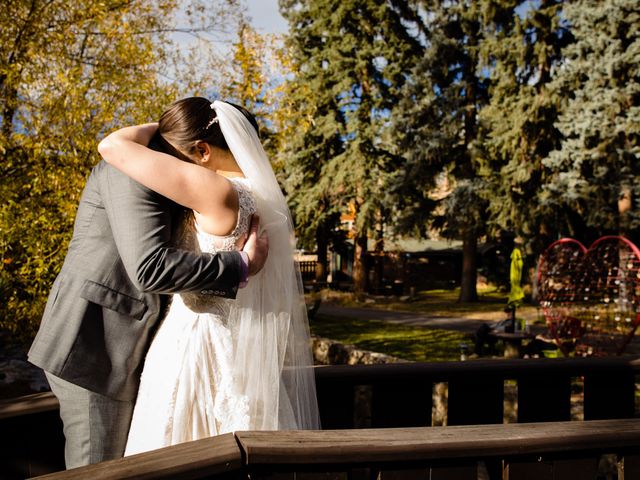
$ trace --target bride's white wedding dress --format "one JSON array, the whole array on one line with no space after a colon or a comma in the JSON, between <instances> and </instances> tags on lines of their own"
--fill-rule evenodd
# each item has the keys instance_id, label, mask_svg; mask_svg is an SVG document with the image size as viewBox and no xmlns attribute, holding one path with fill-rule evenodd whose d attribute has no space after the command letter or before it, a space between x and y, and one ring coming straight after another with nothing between
<instances>
[{"instance_id":1,"label":"bride's white wedding dress","mask_svg":"<svg viewBox=\"0 0 640 480\"><path fill-rule=\"evenodd\" d=\"M248 430L252 428L249 401L234 370L234 338L227 322L234 300L208 295L188 293L174 296L168 314L160 326L146 357L126 448L125 456L237 430ZM205 233L196 227L197 242L201 251L211 253L236 249L246 238L252 214L256 211L256 204L246 179L232 177L231 181L238 192L239 208L237 226L230 235L222 237Z\"/></svg>"}]
</instances>

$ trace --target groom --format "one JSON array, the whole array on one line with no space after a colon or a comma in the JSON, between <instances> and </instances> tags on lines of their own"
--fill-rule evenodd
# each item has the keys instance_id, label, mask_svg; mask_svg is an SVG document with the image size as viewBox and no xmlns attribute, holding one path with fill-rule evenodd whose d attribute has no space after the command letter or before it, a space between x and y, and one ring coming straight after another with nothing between
<instances>
[{"instance_id":1,"label":"groom","mask_svg":"<svg viewBox=\"0 0 640 480\"><path fill-rule=\"evenodd\" d=\"M234 298L239 286L263 267L268 251L267 235L257 236L257 221L252 224L252 231L243 252L221 252L217 254L200 254L174 248L181 206L144 187L102 161L93 170L88 179L79 204L72 238L64 264L52 287L38 333L29 352L29 361L44 369L53 392L59 400L66 441L65 458L67 469L118 457L123 455L145 355L155 331L166 312L171 294L185 291Z\"/></svg>"}]
</instances>

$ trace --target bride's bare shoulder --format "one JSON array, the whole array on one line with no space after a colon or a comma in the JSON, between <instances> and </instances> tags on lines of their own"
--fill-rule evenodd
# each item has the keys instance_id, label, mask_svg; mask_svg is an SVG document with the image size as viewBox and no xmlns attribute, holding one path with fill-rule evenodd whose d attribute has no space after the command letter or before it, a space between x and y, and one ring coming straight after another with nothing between
<instances>
[{"instance_id":1,"label":"bride's bare shoulder","mask_svg":"<svg viewBox=\"0 0 640 480\"><path fill-rule=\"evenodd\" d=\"M227 181L221 183L219 190L215 195L211 195L211 199L207 208L200 212L194 212L199 227L206 233L217 236L225 236L232 233L237 223L239 208L239 194L237 189L229 179L224 179Z\"/></svg>"}]
</instances>

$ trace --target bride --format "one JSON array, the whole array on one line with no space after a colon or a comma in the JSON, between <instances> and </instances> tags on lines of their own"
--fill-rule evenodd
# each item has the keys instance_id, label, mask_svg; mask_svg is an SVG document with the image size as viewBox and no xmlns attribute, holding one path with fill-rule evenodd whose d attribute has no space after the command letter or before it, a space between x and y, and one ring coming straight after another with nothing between
<instances>
[{"instance_id":1,"label":"bride","mask_svg":"<svg viewBox=\"0 0 640 480\"><path fill-rule=\"evenodd\" d=\"M237 430L319 429L319 421L306 312L299 273L293 259L294 242L292 225L286 202L259 139L257 122L246 109L225 102L193 97L174 102L162 115L158 124L147 124L124 128L109 135L99 145L100 154L109 163L140 183L190 209L180 241L183 246L209 252L238 249L247 237L251 216L257 214L269 237L269 254L264 268L239 290L235 300L223 299L208 291L175 295L168 313L156 334L146 358L125 453L128 455ZM160 143L167 154L146 147L152 139Z\"/></svg>"}]
</instances>

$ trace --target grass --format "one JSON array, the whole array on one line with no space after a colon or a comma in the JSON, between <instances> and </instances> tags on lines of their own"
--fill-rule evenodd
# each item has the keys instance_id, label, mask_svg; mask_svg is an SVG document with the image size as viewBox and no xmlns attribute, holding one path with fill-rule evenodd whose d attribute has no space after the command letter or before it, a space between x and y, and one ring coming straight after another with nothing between
<instances>
[{"instance_id":1,"label":"grass","mask_svg":"<svg viewBox=\"0 0 640 480\"><path fill-rule=\"evenodd\" d=\"M311 332L316 335L329 338L343 343L355 345L361 349L373 351L412 361L447 361L460 359L460 343L466 343L471 347L471 335L458 331L392 324L378 320L364 319L356 319L318 314L310 322Z\"/></svg>"},{"instance_id":2,"label":"grass","mask_svg":"<svg viewBox=\"0 0 640 480\"><path fill-rule=\"evenodd\" d=\"M329 316L319 313L310 322L310 327L313 334L356 346L362 349L378 352L413 361L452 361L460 359L461 344L465 343L473 351L473 339L471 334L458 331L387 323L379 320L363 318L355 320L351 318ZM484 320L490 322L505 319L505 309L508 293L491 286L478 288L478 302L468 303L458 303L459 289L419 291L412 299L394 297L370 296L359 302L352 293L324 290L315 294L321 297L323 303L334 304L346 307L367 308L416 313L433 316L455 317ZM517 310L518 317L526 318L532 323L540 320L536 306L524 305Z\"/></svg>"}]
</instances>

